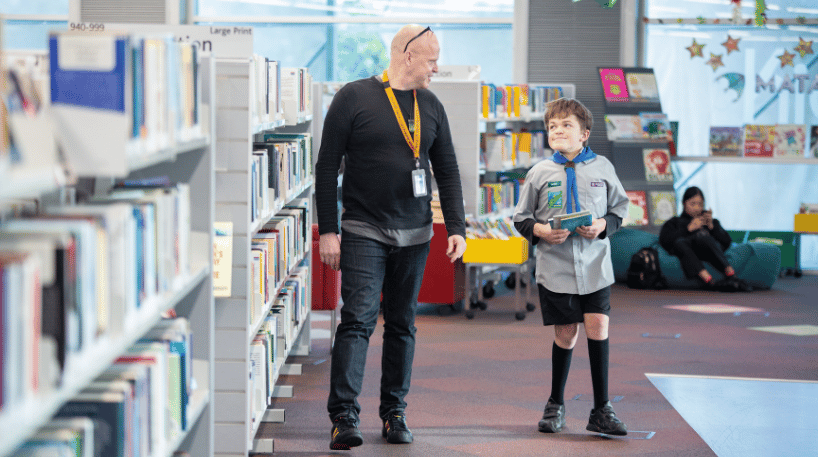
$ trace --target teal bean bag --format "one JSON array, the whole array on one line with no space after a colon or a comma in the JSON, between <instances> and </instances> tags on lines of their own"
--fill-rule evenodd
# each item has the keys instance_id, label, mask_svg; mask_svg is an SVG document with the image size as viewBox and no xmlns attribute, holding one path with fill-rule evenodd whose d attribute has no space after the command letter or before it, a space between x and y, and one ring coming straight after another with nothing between
<instances>
[{"instance_id":1,"label":"teal bean bag","mask_svg":"<svg viewBox=\"0 0 818 457\"><path fill-rule=\"evenodd\" d=\"M701 288L696 280L687 279L684 275L679 259L671 255L658 244L658 235L641 230L623 227L610 237L612 262L616 281L625 283L629 264L632 256L642 247L652 246L658 250L661 272L666 277L669 288L680 289L688 289ZM737 276L755 289L769 289L778 277L781 267L781 252L779 247L771 244L754 242L746 243L733 242L725 253L730 263L735 269ZM717 281L724 277L723 273L715 270L710 264L705 262L705 266Z\"/></svg>"}]
</instances>

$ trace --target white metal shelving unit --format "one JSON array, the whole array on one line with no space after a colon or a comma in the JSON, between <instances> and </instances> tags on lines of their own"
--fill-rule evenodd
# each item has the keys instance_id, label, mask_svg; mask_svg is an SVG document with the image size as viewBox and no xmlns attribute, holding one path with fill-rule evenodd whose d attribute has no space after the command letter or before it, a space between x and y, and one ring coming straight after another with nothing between
<instances>
[{"instance_id":1,"label":"white metal shelving unit","mask_svg":"<svg viewBox=\"0 0 818 457\"><path fill-rule=\"evenodd\" d=\"M271 308L277 291L271 294L272 299L264 305L254 321L250 319L253 306L253 293L250 270L252 237L288 202L297 197L312 197L312 180L308 181L265 214L254 219L251 203L253 141L266 132L284 129L289 123L278 121L259 124L254 122L251 108L253 101L252 40L248 44L231 49L230 57L218 58L216 66L217 92L216 115L217 120L216 147L216 221L232 222L233 230L231 297L216 298L215 411L215 455L222 457L245 457L254 451L272 452L272 440L255 440L260 422L283 421L283 411L267 409L260 420L253 421L250 374L251 370L250 345ZM289 343L287 355L308 355L310 342L309 335L310 317L308 312L291 333L297 337ZM285 365L286 356L277 360L277 373L298 374L301 367ZM308 132L308 115L299 112L293 128ZM292 387L276 385L276 394L280 396L292 395ZM306 239L306 245L311 247L311 239Z\"/></svg>"},{"instance_id":2,"label":"white metal shelving unit","mask_svg":"<svg viewBox=\"0 0 818 457\"><path fill-rule=\"evenodd\" d=\"M143 160L130 162L125 174L129 180L164 175L174 182L189 183L191 191L191 210L190 273L176 280L171 290L145 303L123 334L113 337L104 335L81 352L57 388L0 413L0 456L7 456L50 420L58 410L107 369L115 360L159 322L163 313L170 310L189 320L193 334L193 374L197 388L192 392L188 408L189 428L165 446L169 457L176 451L185 451L194 456L213 456L213 412L214 308L211 268L212 260L214 206L214 148L211 134L215 127L215 119L209 107L214 97L214 59L208 54L202 54L200 62L200 78L203 115L201 119L203 133L200 137L168 148ZM49 174L31 182L0 179L3 183L0 200L35 197L61 190L65 182L60 179L65 177L61 170L54 170L57 180ZM126 150L106 152L127 155ZM110 176L94 176L104 182Z\"/></svg>"}]
</instances>

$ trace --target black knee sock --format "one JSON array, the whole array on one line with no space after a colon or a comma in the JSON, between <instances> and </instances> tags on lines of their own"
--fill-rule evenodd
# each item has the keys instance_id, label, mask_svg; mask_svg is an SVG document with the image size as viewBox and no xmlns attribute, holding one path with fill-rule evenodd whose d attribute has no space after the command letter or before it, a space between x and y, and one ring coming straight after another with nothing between
<instances>
[{"instance_id":1,"label":"black knee sock","mask_svg":"<svg viewBox=\"0 0 818 457\"><path fill-rule=\"evenodd\" d=\"M588 339L588 347L594 399L594 409L602 407L608 400L608 382L609 348L609 340L596 340Z\"/></svg>"},{"instance_id":2,"label":"black knee sock","mask_svg":"<svg viewBox=\"0 0 818 457\"><path fill-rule=\"evenodd\" d=\"M552 347L552 382L551 399L558 404L564 404L564 392L571 363L572 355L572 349L563 349L554 343Z\"/></svg>"}]
</instances>

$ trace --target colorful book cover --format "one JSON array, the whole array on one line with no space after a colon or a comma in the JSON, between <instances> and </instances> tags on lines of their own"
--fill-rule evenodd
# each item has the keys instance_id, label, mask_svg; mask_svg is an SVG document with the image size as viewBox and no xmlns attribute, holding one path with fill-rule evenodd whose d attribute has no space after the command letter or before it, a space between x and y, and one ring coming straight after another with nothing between
<instances>
[{"instance_id":1,"label":"colorful book cover","mask_svg":"<svg viewBox=\"0 0 818 457\"><path fill-rule=\"evenodd\" d=\"M710 127L709 146L710 156L734 157L741 156L743 135L741 127Z\"/></svg>"},{"instance_id":2,"label":"colorful book cover","mask_svg":"<svg viewBox=\"0 0 818 457\"><path fill-rule=\"evenodd\" d=\"M609 141L636 139L643 139L647 137L642 128L641 120L638 115L616 114L605 114L605 121L607 136Z\"/></svg>"},{"instance_id":3,"label":"colorful book cover","mask_svg":"<svg viewBox=\"0 0 818 457\"><path fill-rule=\"evenodd\" d=\"M744 144L743 155L746 157L773 157L774 153L775 133L775 125L768 125L748 124L744 126Z\"/></svg>"},{"instance_id":4,"label":"colorful book cover","mask_svg":"<svg viewBox=\"0 0 818 457\"><path fill-rule=\"evenodd\" d=\"M629 95L631 101L644 102L659 102L659 97L658 89L654 73L648 73L630 72L625 76Z\"/></svg>"},{"instance_id":5,"label":"colorful book cover","mask_svg":"<svg viewBox=\"0 0 818 457\"><path fill-rule=\"evenodd\" d=\"M581 226L591 226L593 219L591 212L587 210L569 214L559 215L549 219L549 223L553 229L565 229L571 231L573 235L577 228Z\"/></svg>"},{"instance_id":6,"label":"colorful book cover","mask_svg":"<svg viewBox=\"0 0 818 457\"><path fill-rule=\"evenodd\" d=\"M629 199L628 212L623 222L623 226L645 226L649 224L648 213L647 199L645 191L625 191Z\"/></svg>"},{"instance_id":7,"label":"colorful book cover","mask_svg":"<svg viewBox=\"0 0 818 457\"><path fill-rule=\"evenodd\" d=\"M668 149L658 148L648 148L643 150L643 158L645 170L645 177L646 181L655 182L673 182L673 176L671 167L670 156Z\"/></svg>"},{"instance_id":8,"label":"colorful book cover","mask_svg":"<svg viewBox=\"0 0 818 457\"><path fill-rule=\"evenodd\" d=\"M816 125L811 127L810 144L810 149L811 153L810 156L818 158L818 125Z\"/></svg>"},{"instance_id":9,"label":"colorful book cover","mask_svg":"<svg viewBox=\"0 0 818 457\"><path fill-rule=\"evenodd\" d=\"M613 102L623 102L628 101L628 89L626 85L624 73L621 68L600 68L599 71L604 94L606 101Z\"/></svg>"},{"instance_id":10,"label":"colorful book cover","mask_svg":"<svg viewBox=\"0 0 818 457\"><path fill-rule=\"evenodd\" d=\"M775 130L774 157L804 157L806 146L806 126L798 124L776 124Z\"/></svg>"},{"instance_id":11,"label":"colorful book cover","mask_svg":"<svg viewBox=\"0 0 818 457\"><path fill-rule=\"evenodd\" d=\"M650 209L650 217L654 226L662 226L666 221L675 216L676 210L676 202L675 193L668 191L649 191Z\"/></svg>"},{"instance_id":12,"label":"colorful book cover","mask_svg":"<svg viewBox=\"0 0 818 457\"><path fill-rule=\"evenodd\" d=\"M661 139L668 138L670 130L670 123L666 114L659 112L644 112L637 115L639 116L641 128L643 132L648 138L655 139Z\"/></svg>"}]
</instances>

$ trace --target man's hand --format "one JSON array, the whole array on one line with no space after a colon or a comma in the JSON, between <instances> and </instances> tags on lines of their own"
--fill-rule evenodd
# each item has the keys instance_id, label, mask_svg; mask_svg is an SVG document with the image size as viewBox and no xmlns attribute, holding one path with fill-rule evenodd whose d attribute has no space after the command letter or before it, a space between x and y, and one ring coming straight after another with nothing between
<instances>
[{"instance_id":1,"label":"man's hand","mask_svg":"<svg viewBox=\"0 0 818 457\"><path fill-rule=\"evenodd\" d=\"M340 239L337 233L331 232L320 235L319 242L319 252L321 261L329 266L336 271L340 269Z\"/></svg>"},{"instance_id":2,"label":"man's hand","mask_svg":"<svg viewBox=\"0 0 818 457\"><path fill-rule=\"evenodd\" d=\"M549 224L534 223L533 234L539 238L544 240L550 244L561 244L567 239L571 232L565 229L552 229Z\"/></svg>"},{"instance_id":3,"label":"man's hand","mask_svg":"<svg viewBox=\"0 0 818 457\"><path fill-rule=\"evenodd\" d=\"M450 259L452 263L461 258L463 254L466 249L466 241L462 236L458 235L453 235L448 237L448 244L446 254Z\"/></svg>"},{"instance_id":4,"label":"man's hand","mask_svg":"<svg viewBox=\"0 0 818 457\"><path fill-rule=\"evenodd\" d=\"M604 218L594 219L591 226L581 226L576 229L577 233L584 238L591 240L596 238L605 230L607 226L607 222Z\"/></svg>"}]
</instances>

